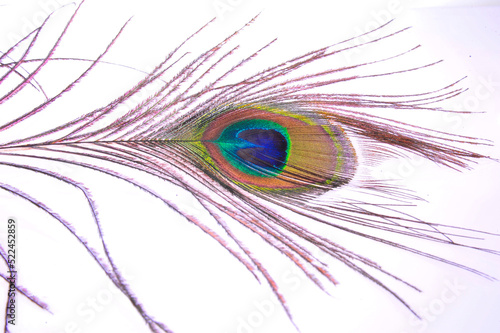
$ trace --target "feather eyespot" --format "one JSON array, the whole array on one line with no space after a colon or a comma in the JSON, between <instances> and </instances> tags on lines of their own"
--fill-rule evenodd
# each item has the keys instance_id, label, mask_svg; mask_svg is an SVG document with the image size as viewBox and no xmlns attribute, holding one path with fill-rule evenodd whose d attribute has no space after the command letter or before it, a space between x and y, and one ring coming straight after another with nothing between
<instances>
[{"instance_id":1,"label":"feather eyespot","mask_svg":"<svg viewBox=\"0 0 500 333\"><path fill-rule=\"evenodd\" d=\"M283 109L260 106L246 106L223 113L204 126L201 140L214 167L234 182L255 187L264 190L298 190L313 187L329 189L348 183L354 173L356 165L354 148L340 126L304 113L294 113Z\"/></svg>"}]
</instances>

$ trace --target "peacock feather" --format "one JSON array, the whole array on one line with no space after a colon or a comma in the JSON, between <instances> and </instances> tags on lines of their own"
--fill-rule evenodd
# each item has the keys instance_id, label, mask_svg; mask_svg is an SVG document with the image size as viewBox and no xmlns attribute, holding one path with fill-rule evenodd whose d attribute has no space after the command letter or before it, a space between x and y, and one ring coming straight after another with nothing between
<instances>
[{"instance_id":1,"label":"peacock feather","mask_svg":"<svg viewBox=\"0 0 500 333\"><path fill-rule=\"evenodd\" d=\"M56 117L51 111L59 101L72 98L72 92L103 67L116 65L105 60L129 24L124 25L96 59L61 57L56 54L87 3L82 1L59 31L50 48L40 57L39 41L54 19L51 15L38 27L0 55L0 78L2 117L0 151L2 169L56 182L77 191L89 216L85 223L95 227L96 239L83 233L38 191L16 185L17 181L2 177L0 187L5 194L23 200L63 226L143 319L151 332L177 332L176 325L169 326L169 314L151 311L127 279L108 241L105 224L121 222L103 219L90 182L91 177L102 177L131 185L195 227L226 250L258 281L266 284L293 324L293 312L273 271L250 245L249 234L287 258L317 287L331 293L329 286L342 282L331 268L331 261L342 264L391 295L418 319L423 315L400 295L400 287L419 291L414 282L400 277L371 259L369 247L362 252L351 250L344 240L354 237L466 270L488 279L494 278L470 266L433 253L429 243L498 255L497 250L470 243L471 238L499 235L457 226L424 221L406 212L404 208L418 197L388 179L374 179L367 170L393 158L417 156L439 165L458 170L467 169L477 161L491 159L476 148L492 144L486 140L445 133L382 116L382 111L464 114L469 113L444 109L439 105L464 92L459 80L442 88L409 94L338 93L336 87L365 80L383 85L384 79L429 69L440 61L403 69L381 70L377 66L392 62L416 52L418 46L390 55L342 67L335 66L334 59L353 50L386 42L408 33L406 28L397 30L389 23L347 40L299 55L269 67L252 67L257 58L263 58L277 40L272 40L239 59L234 58L243 40L240 36L260 18L255 17L233 33L197 56L189 53L189 43L202 37L216 22L210 21L182 42L151 70L111 101L75 115L71 112ZM46 93L41 79L52 66L69 62L86 67L56 93ZM19 275L16 300L24 299L45 311L53 311L42 295L32 294ZM172 185L181 193L187 193L202 210L194 210L162 189ZM45 100L22 111L15 104L33 89ZM1 240L0 252L5 264L1 277L8 279L8 242ZM87 176L71 176L57 170L62 166L86 170ZM313 230L323 225L340 237L334 238ZM45 126L40 120L50 116L58 125ZM37 123L41 126L28 133L23 125ZM16 331L6 315L5 331ZM171 217L158 216L161 223L169 223ZM2 207L8 216L19 214ZM407 237L408 242L399 241L397 237ZM10 298L5 297L7 314ZM158 261L169 254L158 254ZM67 14L70 5L60 11Z\"/></svg>"}]
</instances>

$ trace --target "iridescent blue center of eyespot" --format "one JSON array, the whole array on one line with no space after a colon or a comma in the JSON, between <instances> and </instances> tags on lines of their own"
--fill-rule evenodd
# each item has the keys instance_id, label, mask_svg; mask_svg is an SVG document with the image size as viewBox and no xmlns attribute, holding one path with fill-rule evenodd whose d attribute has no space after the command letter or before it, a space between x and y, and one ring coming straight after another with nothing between
<instances>
[{"instance_id":1,"label":"iridescent blue center of eyespot","mask_svg":"<svg viewBox=\"0 0 500 333\"><path fill-rule=\"evenodd\" d=\"M278 131L266 129L248 129L238 133L237 137L255 145L254 147L245 148L239 149L236 153L240 158L250 163L261 167L268 168L281 169L284 165L286 160L288 143L284 136L280 133Z\"/></svg>"},{"instance_id":2,"label":"iridescent blue center of eyespot","mask_svg":"<svg viewBox=\"0 0 500 333\"><path fill-rule=\"evenodd\" d=\"M219 145L222 154L228 162L238 169L248 174L263 177L273 177L280 173L286 165L288 157L290 145L288 132L284 127L272 121L260 119L251 119L249 120L243 120L233 124L224 129L219 137L215 142Z\"/></svg>"}]
</instances>

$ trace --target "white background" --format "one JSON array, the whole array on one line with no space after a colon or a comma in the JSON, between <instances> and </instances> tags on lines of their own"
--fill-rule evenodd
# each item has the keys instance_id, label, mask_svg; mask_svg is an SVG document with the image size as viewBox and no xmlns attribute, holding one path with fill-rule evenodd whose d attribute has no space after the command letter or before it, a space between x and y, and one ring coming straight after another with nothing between
<instances>
[{"instance_id":1,"label":"white background","mask_svg":"<svg viewBox=\"0 0 500 333\"><path fill-rule=\"evenodd\" d=\"M434 60L445 59L445 63L433 68L422 81L401 83L399 89L434 86L468 76L464 84L471 90L444 105L457 108L463 107L486 113L468 116L419 115L416 122L451 132L483 137L498 142L500 122L498 84L486 87L484 81L500 82L500 72L497 63L500 53L499 23L500 9L494 2L461 1L459 5L418 2L353 1L348 4L332 4L326 1L189 1L167 2L161 5L151 1L99 1L87 0L63 45L61 55L85 58L95 57L130 16L135 16L107 60L147 71L174 47L211 18L218 15L218 21L188 49L195 54L215 44L257 14L262 13L249 34L240 38L243 49L254 50L277 36L280 40L264 57L262 68L311 50L346 39L391 16L396 18L395 27L413 26L410 36L424 47L419 56ZM176 332L211 332L230 333L297 332L264 284L260 286L245 269L218 244L154 199L131 187L77 167L47 165L88 185L96 201L112 254L134 291L150 314ZM277 277L297 325L303 333L342 332L499 332L500 285L470 273L416 256L405 255L393 249L371 244L367 252L383 262L385 268L400 275L423 290L420 294L401 288L406 301L425 318L420 322L395 299L373 284L337 265L331 271L341 284L330 290L331 297L320 291L284 257L265 247L254 249ZM103 273L68 233L54 219L19 199L0 192L0 220L15 217L18 223L19 282L49 305L51 314L37 308L19 296L18 323L10 332L148 332L142 320L126 299L110 286ZM386 173L400 175L406 185L427 201L407 210L422 219L500 233L498 199L500 165L493 161L481 161L473 170L459 173L411 158L387 162ZM71 188L29 173L1 168L0 179L42 199L71 223L93 244L98 244L86 202L81 194ZM83 83L83 89L90 89L86 96L56 105L70 115L94 109L124 91L142 73L124 68L103 68L99 74L114 84ZM5 2L0 8L1 50L6 50L16 35L20 37L27 24L39 21L46 11L48 1ZM455 248L431 246L425 250L436 250L455 260L500 278L500 258ZM142 179L174 196L183 194L177 189L154 179ZM70 66L43 78L50 92L50 83L69 70ZM64 22L74 7L70 6L56 13L54 22ZM477 147L480 152L500 158L498 147ZM481 244L498 249L499 237L490 237ZM88 302L92 297L98 301L97 309L92 310ZM198 209L188 197L179 200ZM33 91L32 103L42 97Z\"/></svg>"}]
</instances>

